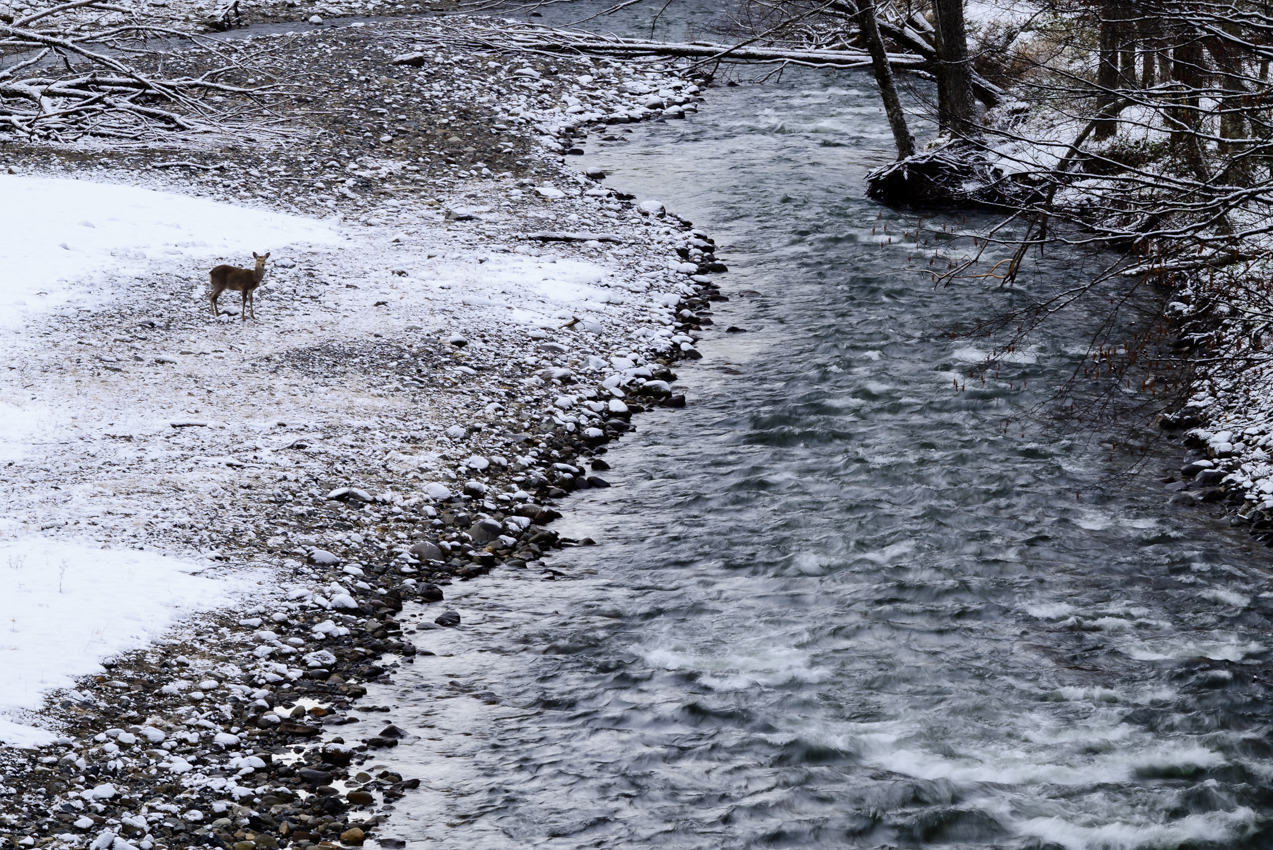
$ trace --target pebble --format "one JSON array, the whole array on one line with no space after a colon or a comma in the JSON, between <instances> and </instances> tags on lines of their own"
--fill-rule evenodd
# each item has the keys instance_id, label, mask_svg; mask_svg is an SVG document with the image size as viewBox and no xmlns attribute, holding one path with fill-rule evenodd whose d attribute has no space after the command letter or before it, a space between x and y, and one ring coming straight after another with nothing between
<instances>
[{"instance_id":1,"label":"pebble","mask_svg":"<svg viewBox=\"0 0 1273 850\"><path fill-rule=\"evenodd\" d=\"M454 611L448 610L436 618L434 622L438 625L445 627L455 627L459 625L461 621L460 615Z\"/></svg>"}]
</instances>

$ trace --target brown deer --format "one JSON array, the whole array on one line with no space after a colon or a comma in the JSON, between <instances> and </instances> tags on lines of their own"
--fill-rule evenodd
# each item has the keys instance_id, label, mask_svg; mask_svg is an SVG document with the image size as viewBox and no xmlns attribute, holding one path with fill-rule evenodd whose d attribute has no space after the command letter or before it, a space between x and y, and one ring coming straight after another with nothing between
<instances>
[{"instance_id":1,"label":"brown deer","mask_svg":"<svg viewBox=\"0 0 1273 850\"><path fill-rule=\"evenodd\" d=\"M226 290L242 292L242 320L246 321L248 310L252 308L252 318L255 319L253 293L261 284L265 276L265 265L270 253L260 256L253 252L256 267L252 270L236 267L225 264L217 266L210 271L211 291L211 306L214 317L219 315L217 303L219 296Z\"/></svg>"}]
</instances>

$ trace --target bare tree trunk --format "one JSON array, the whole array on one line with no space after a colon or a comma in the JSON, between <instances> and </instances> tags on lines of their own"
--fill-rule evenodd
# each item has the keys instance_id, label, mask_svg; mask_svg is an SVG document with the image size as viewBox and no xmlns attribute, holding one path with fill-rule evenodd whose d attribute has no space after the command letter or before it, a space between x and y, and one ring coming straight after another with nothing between
<instances>
[{"instance_id":1,"label":"bare tree trunk","mask_svg":"<svg viewBox=\"0 0 1273 850\"><path fill-rule=\"evenodd\" d=\"M1142 67L1140 82L1141 88L1147 89L1151 88L1156 84L1158 77L1157 70L1159 43L1161 35L1161 30L1156 21L1149 16L1142 16L1138 22L1138 28L1140 36L1141 57Z\"/></svg>"},{"instance_id":2,"label":"bare tree trunk","mask_svg":"<svg viewBox=\"0 0 1273 850\"><path fill-rule=\"evenodd\" d=\"M857 16L863 38L872 61L872 67L898 151L898 158L903 159L915 155L915 143L907 125L894 82L892 71L878 27L875 8L873 0L859 0L859 11Z\"/></svg>"},{"instance_id":3,"label":"bare tree trunk","mask_svg":"<svg viewBox=\"0 0 1273 850\"><path fill-rule=\"evenodd\" d=\"M1116 91L1120 83L1119 50L1121 38L1121 17L1112 3L1106 3L1101 10L1096 82L1097 88L1096 104L1098 117L1095 123L1094 137L1098 142L1113 137L1117 130L1117 121L1113 112L1113 106L1119 99Z\"/></svg>"},{"instance_id":4,"label":"bare tree trunk","mask_svg":"<svg viewBox=\"0 0 1273 850\"><path fill-rule=\"evenodd\" d=\"M975 135L974 109L963 0L933 0L932 4L936 21L938 96L939 125L941 132L956 136Z\"/></svg>"}]
</instances>

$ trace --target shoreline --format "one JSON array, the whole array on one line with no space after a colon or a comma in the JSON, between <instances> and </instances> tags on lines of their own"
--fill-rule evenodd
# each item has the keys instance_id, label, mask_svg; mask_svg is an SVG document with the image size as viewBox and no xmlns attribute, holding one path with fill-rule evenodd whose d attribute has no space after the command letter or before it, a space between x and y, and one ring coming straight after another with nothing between
<instances>
[{"instance_id":1,"label":"shoreline","mask_svg":"<svg viewBox=\"0 0 1273 850\"><path fill-rule=\"evenodd\" d=\"M239 604L183 620L160 639L105 659L99 670L50 695L41 712L16 716L51 727L40 750L1 748L0 833L7 846L177 847L209 842L237 850L372 840L384 809L419 780L358 768L396 740L391 714L355 703L366 687L427 650L409 635L464 622L446 603L446 587L496 567L535 569L553 548L579 544L547 528L571 490L605 486L603 449L647 406L684 406L670 366L692 356L711 301L727 300L704 273L722 270L709 237L661 208L603 187L555 158L601 120L655 116L647 104L663 90L682 112L696 97L662 70L641 75L623 62L553 59L550 67L490 68L436 51L418 68L402 63L393 31L432 23L403 20L263 38L293 71L324 49L359 53L385 94L425 94L430 105L453 108L445 137L429 128L387 128L362 91L344 89L363 133L337 134L327 125L275 144L120 151L6 147L4 164L17 173L134 183L127 168L149 161L145 185L186 195L239 198L284 213L327 211L331 243L276 248L253 322L211 317L202 291L208 263L192 249L131 258L98 275L100 305L77 310L75 285L4 340L22 370L0 388L13 404L32 381L46 424L3 475L9 486L23 485L4 516L11 542L45 541L155 551L194 564L206 578L271 571L273 579L238 589ZM396 619L411 602L428 603L429 618ZM537 105L513 117L495 110L517 99Z\"/></svg>"}]
</instances>

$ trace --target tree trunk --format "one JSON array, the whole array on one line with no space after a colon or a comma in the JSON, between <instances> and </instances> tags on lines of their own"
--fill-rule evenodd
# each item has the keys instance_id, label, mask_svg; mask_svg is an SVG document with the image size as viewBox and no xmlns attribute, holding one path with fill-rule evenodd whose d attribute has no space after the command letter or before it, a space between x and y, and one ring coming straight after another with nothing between
<instances>
[{"instance_id":1,"label":"tree trunk","mask_svg":"<svg viewBox=\"0 0 1273 850\"><path fill-rule=\"evenodd\" d=\"M976 135L971 78L963 0L933 0L938 57L937 67L939 128L942 133L954 136Z\"/></svg>"},{"instance_id":2,"label":"tree trunk","mask_svg":"<svg viewBox=\"0 0 1273 850\"><path fill-rule=\"evenodd\" d=\"M1117 130L1117 121L1112 109L1119 98L1116 92L1120 82L1119 51L1121 39L1121 24L1113 4L1105 4L1101 11L1096 82L1097 89L1096 104L1098 118L1095 123L1094 137L1098 142L1113 137Z\"/></svg>"},{"instance_id":3,"label":"tree trunk","mask_svg":"<svg viewBox=\"0 0 1273 850\"><path fill-rule=\"evenodd\" d=\"M915 155L915 143L907 125L894 82L892 71L878 27L875 8L873 0L859 0L859 11L857 16L862 35L871 58L873 71L898 151L898 158L903 159Z\"/></svg>"}]
</instances>

